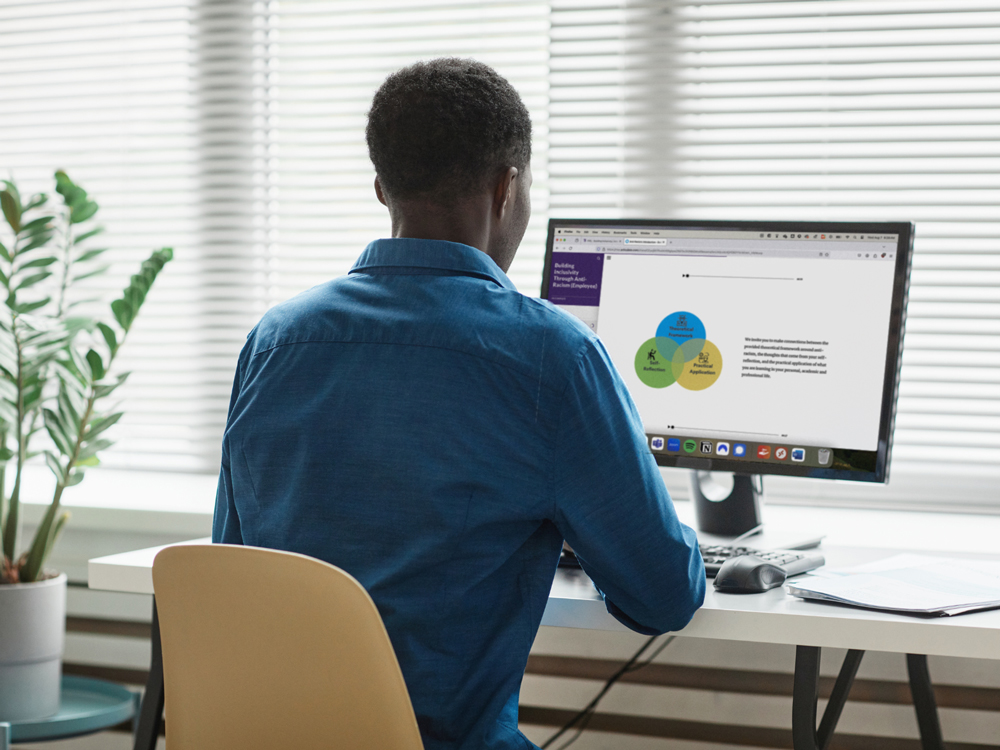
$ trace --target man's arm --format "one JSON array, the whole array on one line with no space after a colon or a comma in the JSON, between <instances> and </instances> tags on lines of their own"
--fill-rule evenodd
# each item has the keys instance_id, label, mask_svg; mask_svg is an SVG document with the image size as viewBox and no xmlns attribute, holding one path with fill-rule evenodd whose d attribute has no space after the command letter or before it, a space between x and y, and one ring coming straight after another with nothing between
<instances>
[{"instance_id":1,"label":"man's arm","mask_svg":"<svg viewBox=\"0 0 1000 750\"><path fill-rule=\"evenodd\" d=\"M625 386L600 342L592 341L582 351L563 397L553 459L553 487L556 525L577 554L582 566L604 595L609 612L631 629L649 634L683 629L704 599L706 583L705 572L693 530L680 523L645 438L640 418Z\"/></svg>"},{"instance_id":2,"label":"man's arm","mask_svg":"<svg viewBox=\"0 0 1000 750\"><path fill-rule=\"evenodd\" d=\"M239 518L235 507L232 486L232 480L228 457L224 454L219 480L213 521L212 542L226 544L243 544Z\"/></svg>"},{"instance_id":3,"label":"man's arm","mask_svg":"<svg viewBox=\"0 0 1000 750\"><path fill-rule=\"evenodd\" d=\"M223 436L222 459L213 520L212 543L243 544L242 533L234 496L228 437L228 428L240 393L243 376L245 359L249 358L252 348L253 330L241 353L236 370L227 417L227 434Z\"/></svg>"}]
</instances>

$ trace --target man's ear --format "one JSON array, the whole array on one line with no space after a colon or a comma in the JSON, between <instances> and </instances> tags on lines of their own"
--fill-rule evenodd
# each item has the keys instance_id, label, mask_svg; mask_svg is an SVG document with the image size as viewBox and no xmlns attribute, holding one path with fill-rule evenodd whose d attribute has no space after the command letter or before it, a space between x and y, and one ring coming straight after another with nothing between
<instances>
[{"instance_id":1,"label":"man's ear","mask_svg":"<svg viewBox=\"0 0 1000 750\"><path fill-rule=\"evenodd\" d=\"M503 173L497 183L494 194L494 203L493 207L495 216L498 221L504 218L509 208L513 206L513 195L517 188L515 184L515 180L518 174L517 168L513 167L509 167Z\"/></svg>"},{"instance_id":2,"label":"man's ear","mask_svg":"<svg viewBox=\"0 0 1000 750\"><path fill-rule=\"evenodd\" d=\"M387 203L378 176L376 176L374 182L374 187L376 195L380 203L387 206Z\"/></svg>"}]
</instances>

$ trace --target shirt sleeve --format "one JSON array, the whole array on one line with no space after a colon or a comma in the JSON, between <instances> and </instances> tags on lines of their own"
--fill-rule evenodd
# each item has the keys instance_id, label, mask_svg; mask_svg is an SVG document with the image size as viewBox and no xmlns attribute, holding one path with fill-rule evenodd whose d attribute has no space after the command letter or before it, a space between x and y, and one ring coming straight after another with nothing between
<instances>
[{"instance_id":1,"label":"shirt sleeve","mask_svg":"<svg viewBox=\"0 0 1000 750\"><path fill-rule=\"evenodd\" d=\"M553 450L553 487L556 525L575 551L582 566L604 596L608 611L627 627L647 635L682 629L704 601L706 577L694 530L680 523L653 456L648 449L641 420L622 380L600 341L589 340L567 385L560 407L559 425Z\"/></svg>"},{"instance_id":2,"label":"shirt sleeve","mask_svg":"<svg viewBox=\"0 0 1000 750\"><path fill-rule=\"evenodd\" d=\"M226 544L244 544L239 516L236 508L235 501L228 438L224 436L222 447L222 458L213 519L212 542ZM240 356L235 376L227 418L227 431L241 388L245 359L252 349L252 331Z\"/></svg>"}]
</instances>

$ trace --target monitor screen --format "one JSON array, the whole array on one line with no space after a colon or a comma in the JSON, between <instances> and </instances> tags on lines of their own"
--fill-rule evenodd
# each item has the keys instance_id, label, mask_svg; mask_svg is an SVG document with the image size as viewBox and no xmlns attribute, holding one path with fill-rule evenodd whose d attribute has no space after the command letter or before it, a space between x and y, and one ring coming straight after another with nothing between
<instances>
[{"instance_id":1,"label":"monitor screen","mask_svg":"<svg viewBox=\"0 0 1000 750\"><path fill-rule=\"evenodd\" d=\"M627 385L642 418L649 448L660 465L694 469L885 482L888 474L913 234L912 224L612 220L550 220L541 296L579 318L597 333Z\"/></svg>"}]
</instances>

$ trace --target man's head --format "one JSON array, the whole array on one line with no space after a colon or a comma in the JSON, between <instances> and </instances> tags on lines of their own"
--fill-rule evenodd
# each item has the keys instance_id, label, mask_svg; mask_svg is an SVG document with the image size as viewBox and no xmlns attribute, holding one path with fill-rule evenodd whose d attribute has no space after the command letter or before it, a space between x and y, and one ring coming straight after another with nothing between
<instances>
[{"instance_id":1,"label":"man's head","mask_svg":"<svg viewBox=\"0 0 1000 750\"><path fill-rule=\"evenodd\" d=\"M506 270L522 237L529 215L531 126L528 112L514 88L490 67L472 60L445 58L415 64L390 75L376 93L368 117L366 135L370 156L377 174L376 191L389 208L395 236L450 235L426 238L451 239L473 244L488 253Z\"/></svg>"}]
</instances>

